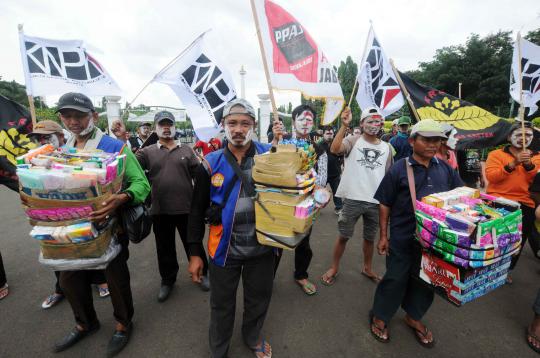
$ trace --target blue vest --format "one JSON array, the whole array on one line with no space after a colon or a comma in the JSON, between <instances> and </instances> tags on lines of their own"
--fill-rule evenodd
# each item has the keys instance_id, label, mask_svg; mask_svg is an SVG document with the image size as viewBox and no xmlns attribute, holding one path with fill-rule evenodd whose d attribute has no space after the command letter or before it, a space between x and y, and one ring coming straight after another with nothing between
<instances>
[{"instance_id":1,"label":"blue vest","mask_svg":"<svg viewBox=\"0 0 540 358\"><path fill-rule=\"evenodd\" d=\"M207 154L205 158L207 162L210 178L210 199L213 203L224 206L222 213L222 224L218 226L209 225L208 252L213 263L219 266L225 266L232 230L234 215L241 186L241 181L237 179L234 171L229 164L223 153L223 149ZM269 151L271 145L253 141L257 154L261 154ZM233 181L234 185L226 203L223 203L226 192Z\"/></svg>"}]
</instances>

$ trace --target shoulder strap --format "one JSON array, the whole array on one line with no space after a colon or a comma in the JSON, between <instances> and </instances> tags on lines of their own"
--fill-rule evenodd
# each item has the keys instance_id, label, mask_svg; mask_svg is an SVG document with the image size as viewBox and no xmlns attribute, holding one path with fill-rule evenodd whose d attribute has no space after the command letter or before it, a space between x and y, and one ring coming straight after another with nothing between
<instances>
[{"instance_id":1,"label":"shoulder strap","mask_svg":"<svg viewBox=\"0 0 540 358\"><path fill-rule=\"evenodd\" d=\"M234 171L236 175L241 181L243 185L245 190L249 197L255 197L255 190L253 185L247 181L236 159L228 149L227 147L223 152L225 157L227 161Z\"/></svg>"},{"instance_id":2,"label":"shoulder strap","mask_svg":"<svg viewBox=\"0 0 540 358\"><path fill-rule=\"evenodd\" d=\"M415 211L416 209L416 193L414 175L412 167L412 165L409 160L409 157L405 157L404 163L406 167L408 182L413 208Z\"/></svg>"}]
</instances>

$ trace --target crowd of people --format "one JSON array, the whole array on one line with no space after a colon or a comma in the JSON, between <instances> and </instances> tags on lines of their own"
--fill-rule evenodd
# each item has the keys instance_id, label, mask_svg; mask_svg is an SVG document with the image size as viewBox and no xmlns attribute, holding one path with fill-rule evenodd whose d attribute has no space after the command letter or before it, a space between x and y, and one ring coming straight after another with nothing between
<instances>
[{"instance_id":1,"label":"crowd of people","mask_svg":"<svg viewBox=\"0 0 540 358\"><path fill-rule=\"evenodd\" d=\"M244 343L260 358L272 356L271 344L260 335L271 300L274 279L283 251L257 242L254 204L255 188L251 173L255 156L266 153L282 139L296 138L314 146L317 157L317 187L331 190L337 222L337 233L330 267L316 280L308 274L313 253L310 243L311 231L295 250L293 276L302 293L309 296L317 294L317 281L328 286L335 284L339 275L342 256L360 217L363 223L362 273L377 285L371 310L369 330L376 340L385 343L391 339L388 325L400 307L406 312L405 321L423 347L429 348L435 345L434 333L422 322L434 299L433 289L410 277L413 268L415 221L412 193L419 198L465 185L476 188L481 187L489 194L518 201L523 211L523 247L528 240L535 256L540 258L539 236L535 221L540 219L540 155L529 149L533 136L533 126L525 123L525 134L520 123L513 125L506 146L490 151L477 149L456 150L453 128L427 118L412 125L411 118L404 116L393 121L391 132L381 135L385 119L377 108L367 108L362 111L357 128L351 128L354 116L348 107L342 111L339 128L321 127L318 135L313 135L317 114L310 106L302 105L292 110L292 128L288 131L280 120L269 127L269 144L256 141L256 112L248 101L241 99L232 100L223 110L223 137L190 145L176 141L175 116L166 110L156 113L154 123L140 123L135 136L128 135L122 122L114 123L109 136L96 127L97 114L89 98L79 93L68 93L60 98L57 111L64 128L54 121L38 122L31 135L37 143L126 154L126 164L123 190L106 200L100 209L92 212L92 220L99 221L112 215L128 203L147 203L152 219L161 285L156 299L160 302L167 300L174 286L180 268L177 257L175 235L178 231L189 265L191 280L210 295L209 345L212 357L227 357L234 326L238 285L243 280L244 311L241 331ZM117 323L107 350L109 357L117 354L127 345L133 328L132 319L134 312L128 264L129 253L127 236L120 231L116 234L123 251L103 270L56 271L55 291L41 305L46 310L66 298L74 313L75 327L53 347L56 352L64 351L101 327L92 302L92 284L96 285L102 297L110 297ZM540 288L533 307L534 316L527 333L527 342L534 351L540 352ZM373 267L374 252L386 256L386 272L376 273ZM0 254L0 300L9 294L6 278ZM148 142L152 132L157 136L155 144ZM519 255L513 257L511 269L518 263ZM207 225L208 229L207 246L203 244ZM513 283L510 275L506 283ZM311 230L324 230L316 226Z\"/></svg>"}]
</instances>

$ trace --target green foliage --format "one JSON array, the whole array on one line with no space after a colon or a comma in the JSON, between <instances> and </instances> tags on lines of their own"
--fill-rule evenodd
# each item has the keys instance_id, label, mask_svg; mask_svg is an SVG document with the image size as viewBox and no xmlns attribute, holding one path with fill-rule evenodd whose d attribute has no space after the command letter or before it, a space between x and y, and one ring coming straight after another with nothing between
<instances>
[{"instance_id":1,"label":"green foliage","mask_svg":"<svg viewBox=\"0 0 540 358\"><path fill-rule=\"evenodd\" d=\"M4 81L0 75L0 94L26 107L30 106L29 105L28 96L27 97L25 86L20 84L15 81ZM47 107L38 96L34 100L34 104L36 108L47 108Z\"/></svg>"},{"instance_id":2,"label":"green foliage","mask_svg":"<svg viewBox=\"0 0 540 358\"><path fill-rule=\"evenodd\" d=\"M346 60L341 62L337 70L338 74L338 78L343 92L345 101L348 103L355 84L358 71L358 65L352 60L351 56L347 56ZM351 106L352 113L353 117L352 126L358 126L361 113L361 110L357 102L353 99Z\"/></svg>"}]
</instances>

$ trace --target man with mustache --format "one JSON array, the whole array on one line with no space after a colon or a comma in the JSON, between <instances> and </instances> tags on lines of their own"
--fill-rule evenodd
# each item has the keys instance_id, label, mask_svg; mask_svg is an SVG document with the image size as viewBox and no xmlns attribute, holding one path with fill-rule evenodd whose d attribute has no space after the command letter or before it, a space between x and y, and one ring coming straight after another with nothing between
<instances>
[{"instance_id":1,"label":"man with mustache","mask_svg":"<svg viewBox=\"0 0 540 358\"><path fill-rule=\"evenodd\" d=\"M179 268L176 252L175 235L175 229L179 233L187 257L189 258L189 251L187 241L187 228L193 189L193 181L199 161L195 153L191 147L175 141L175 119L172 113L164 110L155 114L155 130L159 141L138 151L136 156L141 166L147 173L148 179L152 186L151 205L150 212L152 216L159 270L161 277L161 285L158 296L158 302L164 302L169 296L174 286ZM205 255L201 255L204 265L201 281L201 289L208 292L209 286L207 275L208 264ZM204 253L204 249L201 245L197 251Z\"/></svg>"},{"instance_id":2,"label":"man with mustache","mask_svg":"<svg viewBox=\"0 0 540 358\"><path fill-rule=\"evenodd\" d=\"M138 151L143 144L148 138L151 132L151 123L147 123L143 122L144 123L139 123L137 130L137 135L129 138L129 143L130 141L132 151L136 152L137 151Z\"/></svg>"},{"instance_id":3,"label":"man with mustache","mask_svg":"<svg viewBox=\"0 0 540 358\"><path fill-rule=\"evenodd\" d=\"M271 347L261 335L261 331L269 305L272 293L276 252L273 248L259 244L256 237L254 199L255 191L251 173L255 155L265 153L270 149L270 145L252 141L251 137L256 124L254 110L250 103L243 99L234 99L225 106L222 121L227 141L226 148L207 154L197 171L188 228L188 239L190 260L188 269L194 282L201 282L204 264L203 259L204 251L200 250L205 231L205 220L209 225L208 245L211 311L209 337L211 356L215 358L222 358L227 356L234 325L237 289L241 276L244 290L244 308L242 328L243 342L260 358L271 357ZM275 144L281 132L277 123L274 130Z\"/></svg>"},{"instance_id":4,"label":"man with mustache","mask_svg":"<svg viewBox=\"0 0 540 358\"><path fill-rule=\"evenodd\" d=\"M396 162L385 175L374 196L379 202L379 221L380 239L377 246L380 255L386 255L386 263L387 271L376 289L373 306L370 312L370 332L380 342L386 343L390 340L388 325L400 306L406 311L405 322L413 331L418 342L425 348L432 348L435 343L432 332L420 321L433 302L434 294L433 289L411 277L416 247L414 238L416 227L416 222L412 200L413 193L417 200L434 193L448 191L463 185L459 175L445 161L439 160L435 156L441 144L441 140L446 138L439 123L431 119L423 119L413 126L409 140L413 150L412 155ZM408 174L409 169L413 181L409 183ZM387 232L390 217L390 238ZM415 193L410 189L409 184L415 189Z\"/></svg>"}]
</instances>

